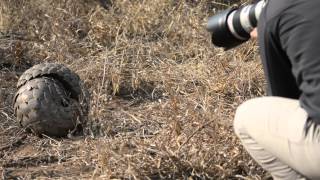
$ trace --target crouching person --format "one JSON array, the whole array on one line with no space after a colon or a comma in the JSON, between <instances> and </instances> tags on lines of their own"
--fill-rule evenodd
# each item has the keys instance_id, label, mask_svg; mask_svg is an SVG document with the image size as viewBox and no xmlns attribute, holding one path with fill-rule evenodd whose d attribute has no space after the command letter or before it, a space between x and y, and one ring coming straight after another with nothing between
<instances>
[{"instance_id":1,"label":"crouching person","mask_svg":"<svg viewBox=\"0 0 320 180\"><path fill-rule=\"evenodd\" d=\"M320 179L320 35L319 31L320 25L320 12L318 8L320 7L320 1L312 0L269 0L263 10L259 18L258 29L252 32L252 36L258 35L261 57L268 88L267 92L268 96L252 99L239 106L236 112L234 123L235 132L250 155L267 171L271 174L274 179L284 180L307 179Z\"/></svg>"}]
</instances>

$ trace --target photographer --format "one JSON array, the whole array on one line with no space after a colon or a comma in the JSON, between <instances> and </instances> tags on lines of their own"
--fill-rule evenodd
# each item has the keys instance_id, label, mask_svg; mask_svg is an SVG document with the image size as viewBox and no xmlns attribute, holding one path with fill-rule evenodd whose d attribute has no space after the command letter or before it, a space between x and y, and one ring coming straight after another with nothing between
<instances>
[{"instance_id":1,"label":"photographer","mask_svg":"<svg viewBox=\"0 0 320 180\"><path fill-rule=\"evenodd\" d=\"M234 124L235 131L245 148L254 159L266 170L271 173L273 179L320 179L320 36L319 32L320 24L320 1L314 0L268 0L261 13L258 25L258 32L256 35L256 29L252 31L251 36L258 36L262 60L268 87L268 97L255 98L245 102L238 107L235 117Z\"/></svg>"}]
</instances>

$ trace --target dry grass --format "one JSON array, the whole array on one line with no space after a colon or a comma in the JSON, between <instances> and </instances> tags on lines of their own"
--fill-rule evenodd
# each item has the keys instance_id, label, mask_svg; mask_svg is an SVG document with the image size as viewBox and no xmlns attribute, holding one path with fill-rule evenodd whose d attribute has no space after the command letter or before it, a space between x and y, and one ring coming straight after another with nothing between
<instances>
[{"instance_id":1,"label":"dry grass","mask_svg":"<svg viewBox=\"0 0 320 180\"><path fill-rule=\"evenodd\" d=\"M204 28L208 17L213 14L212 9L224 8L233 3L227 1L193 0L120 0L106 1L105 8L101 6L100 1L88 0L0 0L0 77L1 81L0 90L0 173L3 179L18 177L29 179L36 178L91 179L185 179L189 177L195 179L260 179L264 177L264 173L246 154L233 132L232 121L236 107L244 100L264 94L264 84L263 75L255 44L250 42L236 49L225 52L212 46L209 35ZM45 61L63 63L79 74L91 93L90 119L85 136L72 139L53 139L48 137L40 138L26 133L17 126L10 104L18 76L31 65Z\"/></svg>"}]
</instances>

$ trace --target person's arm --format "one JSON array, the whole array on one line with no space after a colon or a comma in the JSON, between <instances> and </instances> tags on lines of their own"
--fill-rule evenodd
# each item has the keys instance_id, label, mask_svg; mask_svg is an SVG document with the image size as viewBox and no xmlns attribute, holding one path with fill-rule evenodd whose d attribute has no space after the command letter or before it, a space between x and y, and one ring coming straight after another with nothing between
<instances>
[{"instance_id":1,"label":"person's arm","mask_svg":"<svg viewBox=\"0 0 320 180\"><path fill-rule=\"evenodd\" d=\"M292 67L292 72L295 77L300 90L302 91L300 98L300 102L302 106L307 112L310 118L315 119L320 121L320 32L320 19L319 21L320 13L318 7L320 7L320 1L303 1L302 3L298 4L289 11L282 14L278 24L279 32L278 36L280 39L281 45L284 51L290 59Z\"/></svg>"}]
</instances>

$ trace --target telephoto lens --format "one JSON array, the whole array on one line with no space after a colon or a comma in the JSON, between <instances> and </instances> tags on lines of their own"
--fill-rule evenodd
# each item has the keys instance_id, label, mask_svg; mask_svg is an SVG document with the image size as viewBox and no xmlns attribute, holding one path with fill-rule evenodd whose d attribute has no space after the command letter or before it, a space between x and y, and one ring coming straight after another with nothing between
<instances>
[{"instance_id":1,"label":"telephoto lens","mask_svg":"<svg viewBox=\"0 0 320 180\"><path fill-rule=\"evenodd\" d=\"M211 17L210 17L207 25L207 29L212 35L212 42L215 46L222 47L226 50L233 48L245 42L250 39L250 33L257 25L258 20L262 10L265 5L265 1L261 0L256 3L245 6L239 7L232 7L226 10L222 11Z\"/></svg>"}]
</instances>

